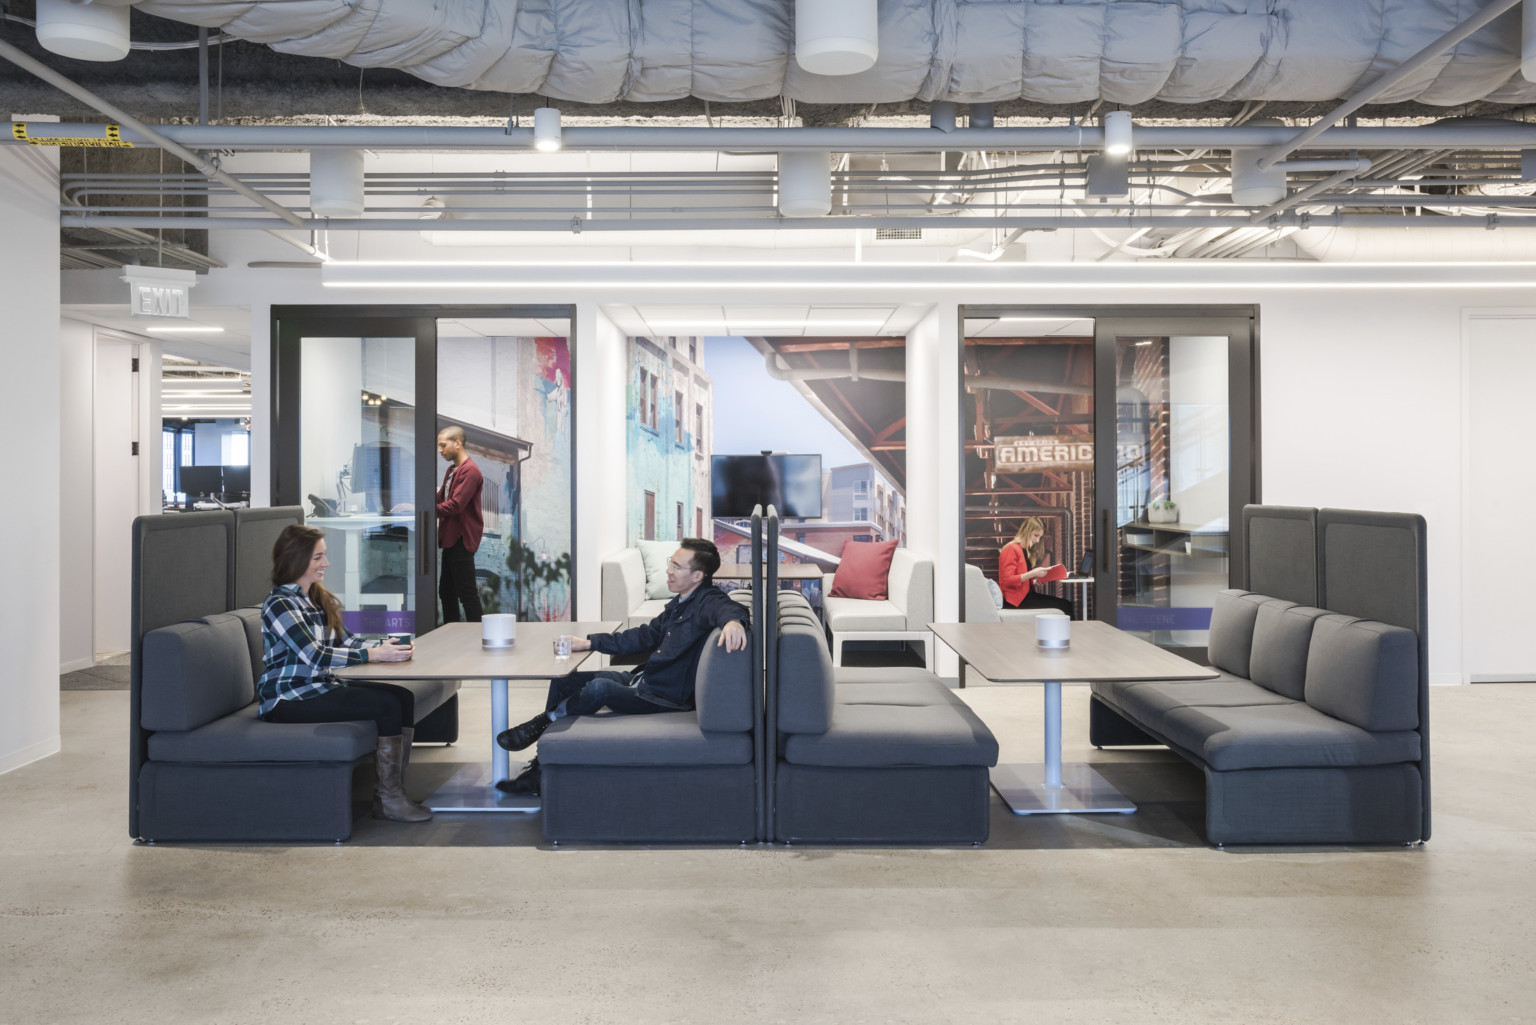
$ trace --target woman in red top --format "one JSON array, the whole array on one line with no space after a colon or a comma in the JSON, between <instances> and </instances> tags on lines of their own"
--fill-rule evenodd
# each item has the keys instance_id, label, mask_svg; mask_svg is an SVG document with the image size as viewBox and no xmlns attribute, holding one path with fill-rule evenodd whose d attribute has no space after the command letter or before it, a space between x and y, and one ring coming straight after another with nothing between
<instances>
[{"instance_id":1,"label":"woman in red top","mask_svg":"<svg viewBox=\"0 0 1536 1025\"><path fill-rule=\"evenodd\" d=\"M1035 591L1032 586L1033 581L1046 575L1049 567L1044 564L1044 525L1039 517L1029 517L1022 523L1013 539L999 551L999 585L1003 593L1006 607L1016 609L1034 609L1053 608L1072 616L1072 604L1068 600Z\"/></svg>"}]
</instances>

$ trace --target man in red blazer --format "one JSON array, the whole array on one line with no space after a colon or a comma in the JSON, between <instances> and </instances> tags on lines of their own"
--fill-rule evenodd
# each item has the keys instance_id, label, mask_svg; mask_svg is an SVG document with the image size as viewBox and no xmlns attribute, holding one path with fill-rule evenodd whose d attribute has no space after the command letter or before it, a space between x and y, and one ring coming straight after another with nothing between
<instances>
[{"instance_id":1,"label":"man in red blazer","mask_svg":"<svg viewBox=\"0 0 1536 1025\"><path fill-rule=\"evenodd\" d=\"M483 520L481 506L482 474L465 449L465 433L460 426L448 426L437 435L437 450L450 464L443 482L436 495L441 572L439 594L442 604L444 622L480 621L483 613L476 582L474 555L479 546L483 531Z\"/></svg>"}]
</instances>

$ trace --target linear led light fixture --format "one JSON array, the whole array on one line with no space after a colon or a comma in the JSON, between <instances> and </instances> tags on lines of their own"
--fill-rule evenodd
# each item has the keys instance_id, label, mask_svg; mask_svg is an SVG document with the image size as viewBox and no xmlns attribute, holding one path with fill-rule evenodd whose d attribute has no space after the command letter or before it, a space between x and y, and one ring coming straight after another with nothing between
<instances>
[{"instance_id":1,"label":"linear led light fixture","mask_svg":"<svg viewBox=\"0 0 1536 1025\"><path fill-rule=\"evenodd\" d=\"M886 261L858 264L842 261L616 261L569 261L571 267L617 269L730 268L865 269L958 267L962 265L936 263L932 261ZM1227 269L1242 269L1258 262L1265 266L1328 269L1371 267L1376 268L1431 267L1536 267L1536 260L1428 261L1359 261L1332 263L1296 260L1253 261L1211 260L1207 261L1180 261L1179 266L1197 266ZM567 264L543 261L359 261L332 260L324 270L343 272L370 269L415 269L429 273L444 268L480 270L521 269L549 269ZM1043 261L1024 264L992 265L964 265L969 271L996 272L1025 266L1031 269L1083 268L1093 265L1070 261ZM1117 267L1167 267L1165 262L1155 265L1135 264L1113 265Z\"/></svg>"},{"instance_id":2,"label":"linear led light fixture","mask_svg":"<svg viewBox=\"0 0 1536 1025\"><path fill-rule=\"evenodd\" d=\"M155 325L144 328L147 332L158 334L183 334L206 333L223 333L225 328L217 326L163 326Z\"/></svg>"},{"instance_id":3,"label":"linear led light fixture","mask_svg":"<svg viewBox=\"0 0 1536 1025\"><path fill-rule=\"evenodd\" d=\"M848 327L875 329L884 325L885 320L856 320L768 321L737 320L728 318L707 321L669 322L646 321L651 327L675 329L690 328L712 328L724 326L761 329L775 328Z\"/></svg>"}]
</instances>

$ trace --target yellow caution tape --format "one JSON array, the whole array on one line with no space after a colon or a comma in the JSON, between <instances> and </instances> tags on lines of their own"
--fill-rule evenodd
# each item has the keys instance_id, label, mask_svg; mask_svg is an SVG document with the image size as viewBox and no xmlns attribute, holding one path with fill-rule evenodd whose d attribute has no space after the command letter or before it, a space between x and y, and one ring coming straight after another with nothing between
<instances>
[{"instance_id":1,"label":"yellow caution tape","mask_svg":"<svg viewBox=\"0 0 1536 1025\"><path fill-rule=\"evenodd\" d=\"M36 146L69 146L93 148L133 148L133 144L121 138L120 126L113 124L105 124L105 137L73 137L51 136L36 137L30 136L25 122L13 122L12 131L14 139Z\"/></svg>"}]
</instances>

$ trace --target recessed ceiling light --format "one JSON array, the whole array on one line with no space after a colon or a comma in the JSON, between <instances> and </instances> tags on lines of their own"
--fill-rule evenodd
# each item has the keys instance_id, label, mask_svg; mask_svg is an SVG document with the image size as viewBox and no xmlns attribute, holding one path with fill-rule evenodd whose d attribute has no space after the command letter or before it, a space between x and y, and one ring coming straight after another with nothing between
<instances>
[{"instance_id":1,"label":"recessed ceiling light","mask_svg":"<svg viewBox=\"0 0 1536 1025\"><path fill-rule=\"evenodd\" d=\"M205 333L221 333L226 329L218 326L165 326L153 325L145 328L146 332L158 334L182 334Z\"/></svg>"}]
</instances>

